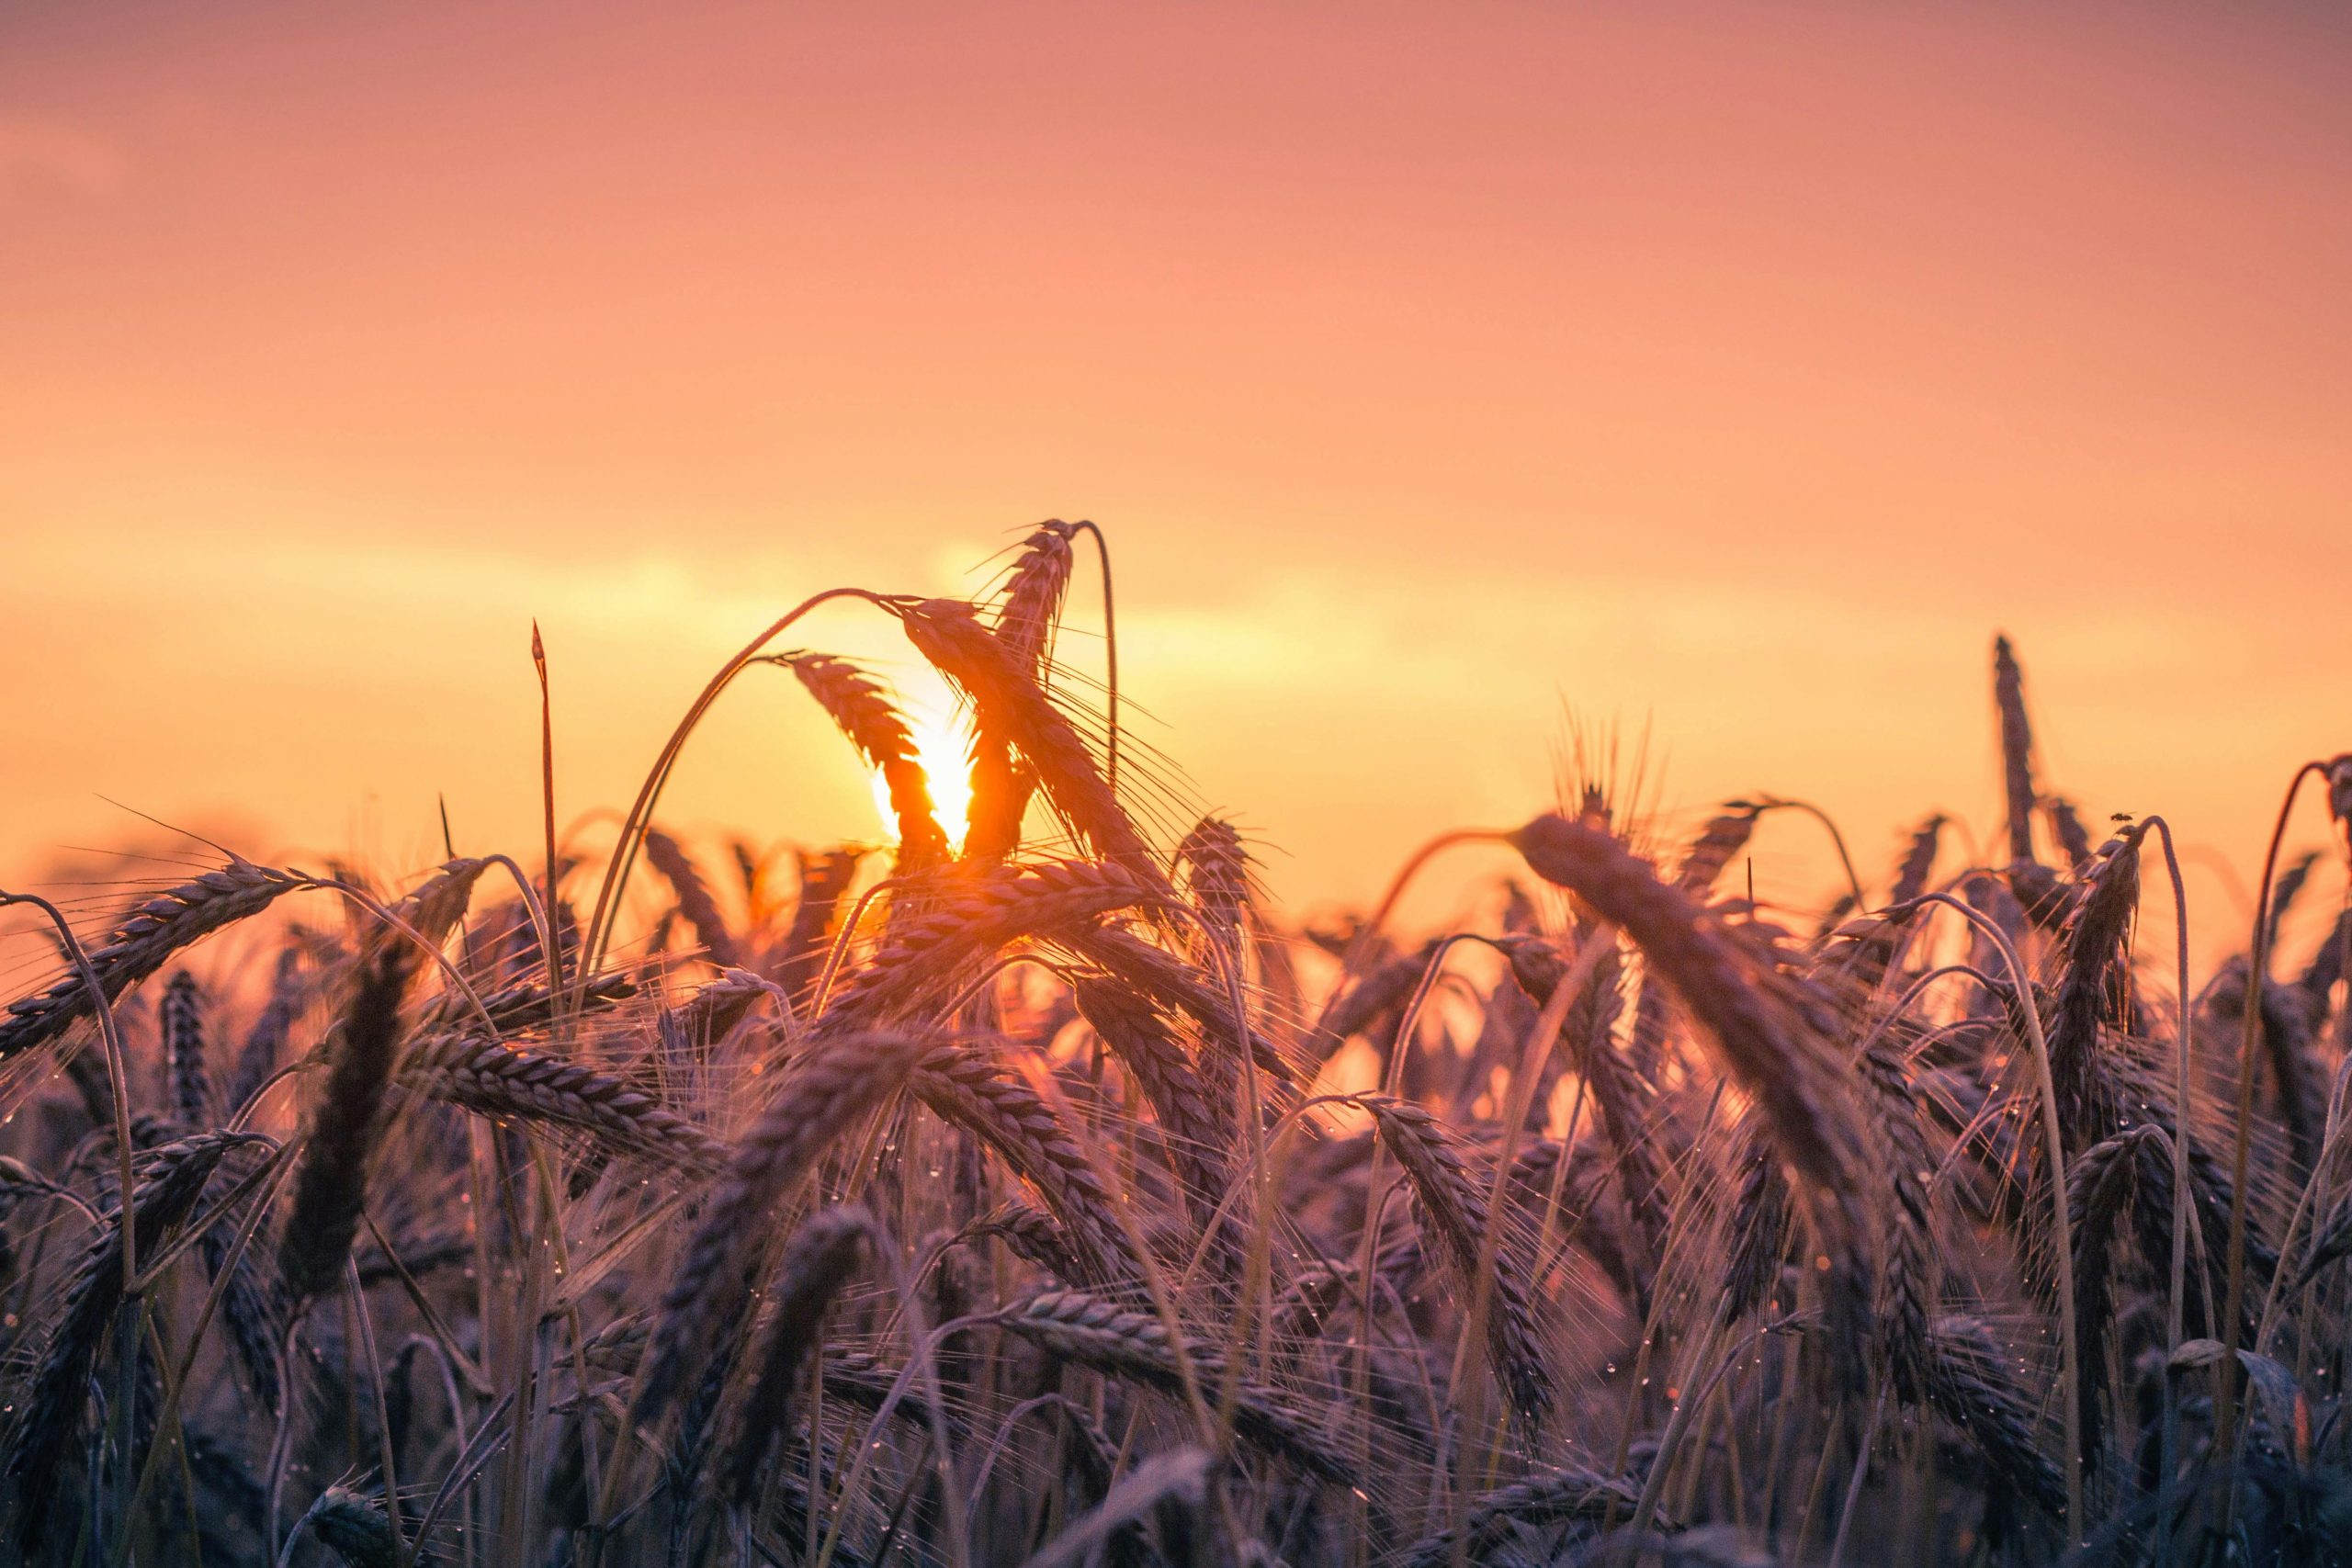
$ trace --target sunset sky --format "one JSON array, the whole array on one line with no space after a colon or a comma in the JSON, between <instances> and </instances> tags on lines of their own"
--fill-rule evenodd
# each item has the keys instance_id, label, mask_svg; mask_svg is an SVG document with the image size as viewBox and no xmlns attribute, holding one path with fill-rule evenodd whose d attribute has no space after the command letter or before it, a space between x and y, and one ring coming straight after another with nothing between
<instances>
[{"instance_id":1,"label":"sunset sky","mask_svg":"<svg viewBox=\"0 0 2352 1568\"><path fill-rule=\"evenodd\" d=\"M1146 741L1262 841L1274 886L1298 906L1368 897L1414 843L1448 825L1519 821L1545 801L1570 720L1649 733L1654 798L1679 826L1744 790L1807 795L1838 816L1871 873L1926 809L1997 819L1987 666L1996 627L2019 641L2052 780L2093 813L2165 811L2188 840L2250 870L2291 766L2352 741L2352 24L2323 6L315 6L13 4L0 21L0 875L37 880L58 849L143 835L135 809L304 864L349 850L400 869L438 858L440 795L462 849L534 851L538 821L534 616L554 667L560 815L626 803L675 717L727 652L818 588L969 592L1037 518L1093 517L1114 545L1123 678ZM668 812L679 826L816 840L879 830L864 777L786 677L741 688L688 754ZM912 673L911 650L872 613L837 610L797 637ZM1758 840L1758 883L1793 898L1824 889L1815 840L1793 821ZM1089 569L1062 652L1098 671L1100 615Z\"/></svg>"}]
</instances>

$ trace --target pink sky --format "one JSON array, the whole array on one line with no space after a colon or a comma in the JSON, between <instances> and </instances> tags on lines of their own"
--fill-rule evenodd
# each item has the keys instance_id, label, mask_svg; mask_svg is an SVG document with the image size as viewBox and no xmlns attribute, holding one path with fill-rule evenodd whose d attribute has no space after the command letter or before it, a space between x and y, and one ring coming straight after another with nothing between
<instances>
[{"instance_id":1,"label":"pink sky","mask_svg":"<svg viewBox=\"0 0 2352 1568\"><path fill-rule=\"evenodd\" d=\"M1365 897L1414 842L1444 825L1521 819L1547 793L1565 713L1651 728L1665 802L1688 818L1730 792L1804 794L1838 814L1871 869L1928 807L1996 819L1985 662L1996 626L2021 643L2054 782L2092 810L2165 811L2190 840L2250 863L2293 762L2352 745L2352 34L2321 7L1339 6L405 7L385 11L220 5L11 7L0 22L0 653L12 744L0 749L0 871L31 875L56 845L116 840L137 824L101 795L178 822L236 824L248 852L431 859L444 793L464 849L537 841L532 616L554 657L563 811L626 801L673 719L722 656L788 603L832 583L945 592L1039 516L1093 516L1117 547L1124 672L1152 741L1268 843L1275 885L1296 900ZM775 681L740 692L689 757L672 814L778 840L875 832L864 781L795 693ZM1758 842L1758 879L1792 896L1822 886L1811 839L1792 823ZM811 640L909 660L873 619L842 613Z\"/></svg>"}]
</instances>

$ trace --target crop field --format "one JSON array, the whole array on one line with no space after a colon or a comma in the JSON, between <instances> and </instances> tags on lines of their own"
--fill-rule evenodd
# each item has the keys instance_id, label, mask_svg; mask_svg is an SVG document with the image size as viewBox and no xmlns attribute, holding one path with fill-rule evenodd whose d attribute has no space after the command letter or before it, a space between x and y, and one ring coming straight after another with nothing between
<instances>
[{"instance_id":1,"label":"crop field","mask_svg":"<svg viewBox=\"0 0 2352 1568\"><path fill-rule=\"evenodd\" d=\"M1179 768L1122 724L1114 652L1056 646L1065 609L1098 581L1091 525L1048 523L977 599L839 598L901 627L968 725L965 755L923 747L874 671L798 644L797 609L748 644L684 713L641 793L568 826L548 763L546 833L415 868L262 863L185 845L174 884L10 892L10 995L0 1013L0 1561L60 1563L1443 1568L1505 1564L2316 1563L2352 1561L2352 1160L2344 1129L2352 758L2323 751L2239 837L2268 846L2250 912L2202 902L2199 941L2233 955L2194 973L2178 849L2156 815L2109 818L2043 774L2019 649L1994 641L1983 734L1955 742L1959 765L1998 754L1999 821L1867 824L1910 835L1883 865L1808 804L1772 794L1720 804L1696 836L1662 829L1605 744L1577 748L1555 797L1513 824L1432 824L1389 897L1338 922L1273 907L1256 874L1262 845L1189 807ZM890 836L812 842L673 830L663 786L739 677L796 681L874 773ZM1752 837L1781 834L1832 869L1808 907L1759 906L1743 870ZM1412 930L1399 896L1465 876L1454 849L1512 856L1508 875L1459 886L1467 924Z\"/></svg>"}]
</instances>

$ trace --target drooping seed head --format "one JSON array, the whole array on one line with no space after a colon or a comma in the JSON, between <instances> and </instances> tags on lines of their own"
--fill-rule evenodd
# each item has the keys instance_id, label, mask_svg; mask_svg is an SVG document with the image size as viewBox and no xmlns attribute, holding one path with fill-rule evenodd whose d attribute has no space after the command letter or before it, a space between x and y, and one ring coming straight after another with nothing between
<instances>
[{"instance_id":1,"label":"drooping seed head","mask_svg":"<svg viewBox=\"0 0 2352 1568\"><path fill-rule=\"evenodd\" d=\"M294 874L237 861L145 900L118 925L105 943L88 955L102 992L108 1002L157 970L175 953L206 935L258 912L277 898L311 883ZM40 993L10 1002L0 1019L0 1062L56 1039L96 1007L77 970Z\"/></svg>"},{"instance_id":2,"label":"drooping seed head","mask_svg":"<svg viewBox=\"0 0 2352 1568\"><path fill-rule=\"evenodd\" d=\"M899 869L917 872L943 862L950 855L910 726L877 680L847 660L819 653L796 651L775 656L773 661L789 668L865 759L883 776L899 833Z\"/></svg>"}]
</instances>

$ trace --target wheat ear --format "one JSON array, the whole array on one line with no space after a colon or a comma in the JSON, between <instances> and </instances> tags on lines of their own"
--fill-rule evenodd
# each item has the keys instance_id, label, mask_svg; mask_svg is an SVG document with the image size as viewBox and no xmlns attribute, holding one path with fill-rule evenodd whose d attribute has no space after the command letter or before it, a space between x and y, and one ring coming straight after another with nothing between
<instances>
[{"instance_id":1,"label":"wheat ear","mask_svg":"<svg viewBox=\"0 0 2352 1568\"><path fill-rule=\"evenodd\" d=\"M379 934L360 962L357 982L332 1041L326 1080L312 1110L292 1181L291 1208L278 1247L278 1270L284 1297L292 1307L331 1290L342 1276L365 1203L370 1165L378 1145L401 1032L401 1004L419 964L414 947L395 932Z\"/></svg>"},{"instance_id":2,"label":"wheat ear","mask_svg":"<svg viewBox=\"0 0 2352 1568\"><path fill-rule=\"evenodd\" d=\"M260 911L279 897L312 884L307 877L239 860L145 900L114 929L106 943L88 955L99 989L109 1002L164 965L174 954L205 936ZM96 1001L77 972L38 994L9 1003L0 1025L0 1062L53 1040L92 1010Z\"/></svg>"},{"instance_id":3,"label":"wheat ear","mask_svg":"<svg viewBox=\"0 0 2352 1568\"><path fill-rule=\"evenodd\" d=\"M897 1090L930 1041L902 1032L849 1033L811 1043L770 1105L739 1142L672 1274L636 1398L639 1419L650 1422L662 1416L704 1358L716 1328L739 1312L749 1285L738 1263L756 1237L768 1209L852 1123Z\"/></svg>"}]
</instances>

